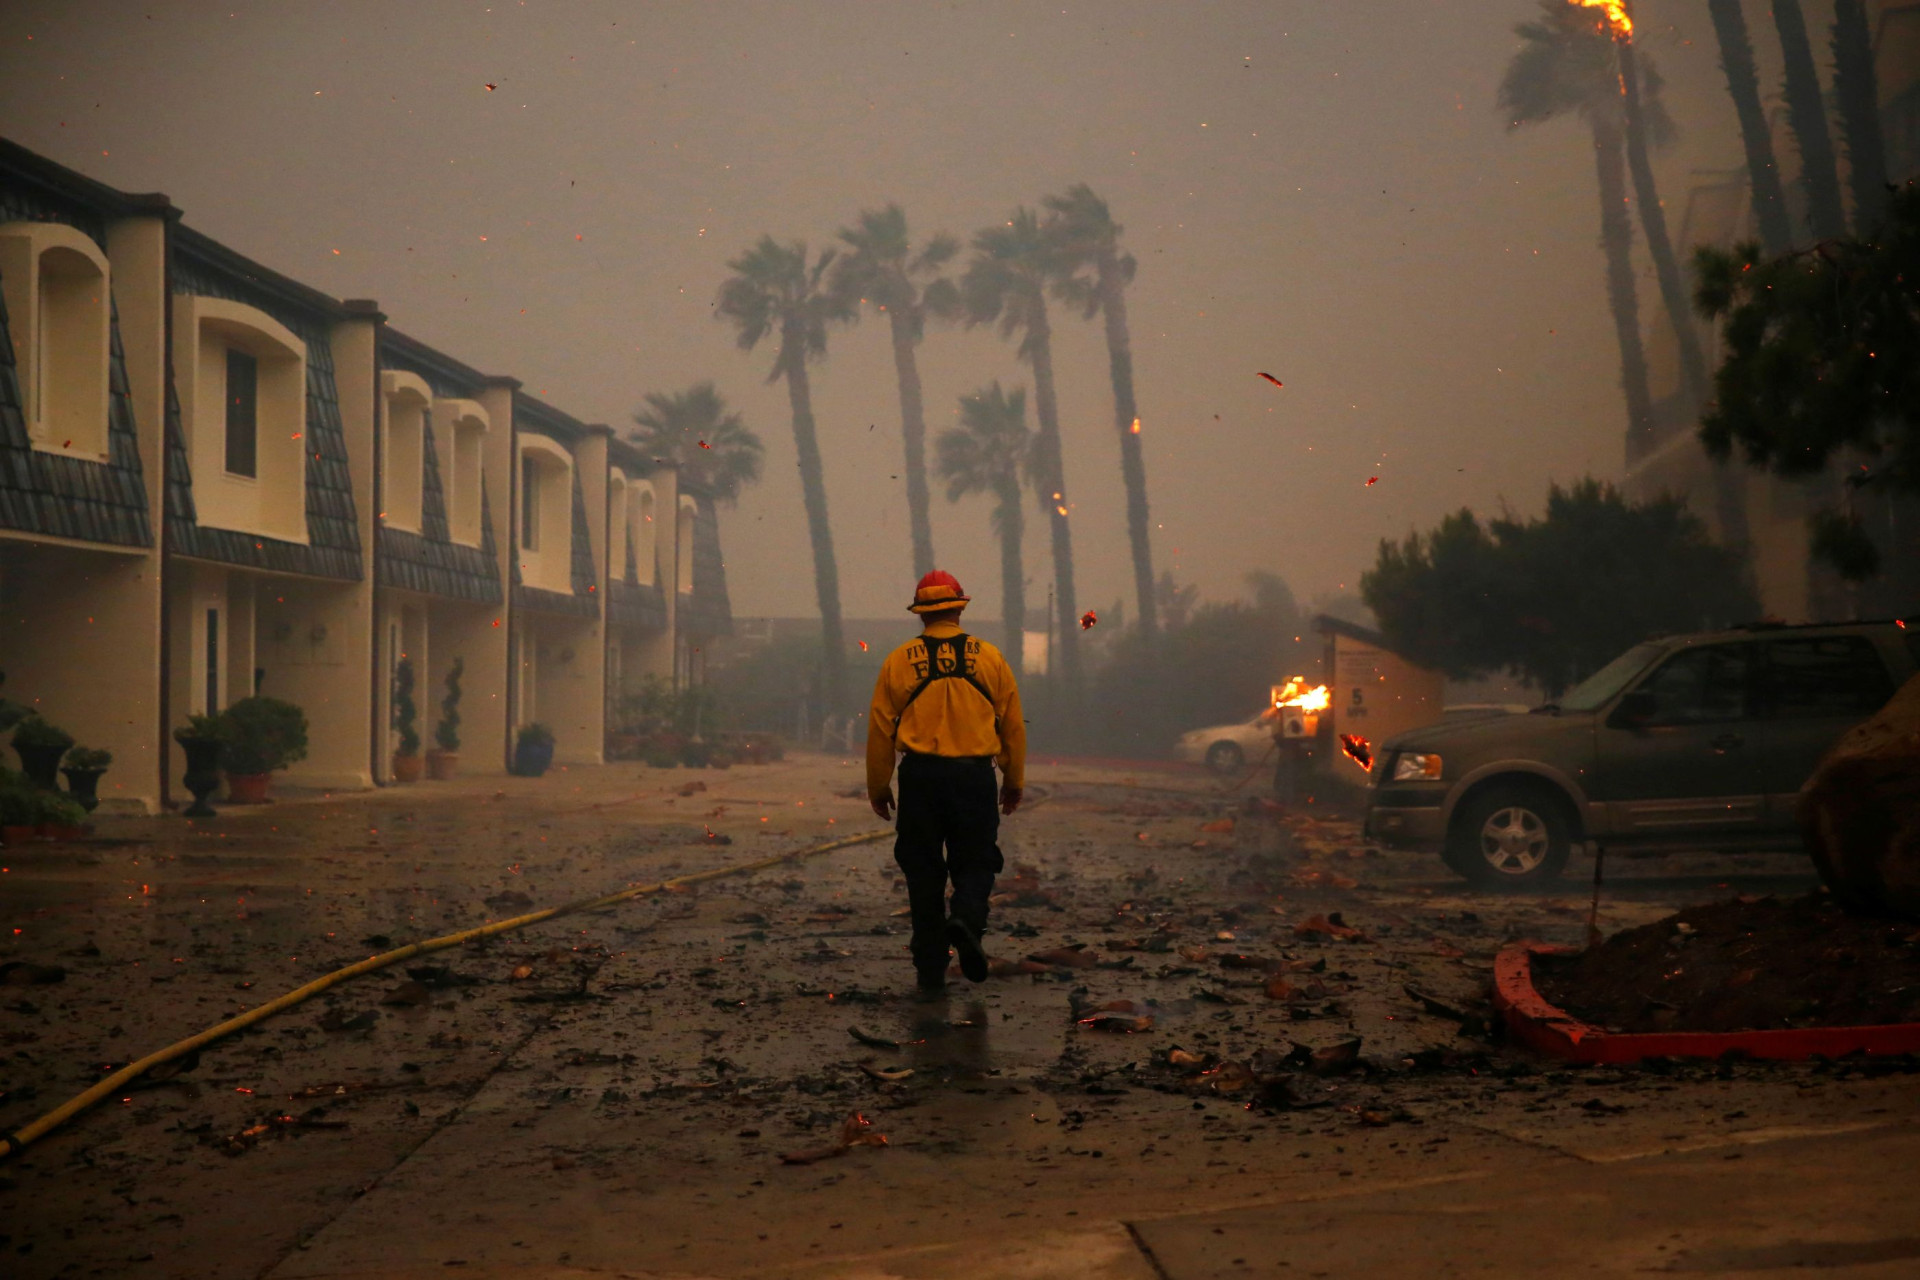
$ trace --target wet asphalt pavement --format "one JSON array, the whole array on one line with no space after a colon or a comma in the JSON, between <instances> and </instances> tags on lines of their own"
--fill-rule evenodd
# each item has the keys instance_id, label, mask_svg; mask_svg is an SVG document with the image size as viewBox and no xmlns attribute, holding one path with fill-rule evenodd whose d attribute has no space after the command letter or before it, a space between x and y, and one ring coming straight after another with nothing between
<instances>
[{"instance_id":1,"label":"wet asphalt pavement","mask_svg":"<svg viewBox=\"0 0 1920 1280\"><path fill-rule=\"evenodd\" d=\"M987 948L1008 972L929 1004L913 999L903 888L884 840L571 918L409 962L341 986L135 1086L0 1166L0 1274L13 1276L298 1277L429 1274L882 1275L846 1260L967 1251L1007 1249L1068 1229L1360 1188L1475 1177L1525 1157L1592 1162L1779 1133L1911 1122L1911 1079L1837 1066L1699 1065L1659 1071L1565 1070L1505 1048L1484 1024L1492 956L1511 939L1582 940L1591 867L1578 858L1553 893L1498 898L1471 893L1432 858L1368 850L1352 821L1311 810L1276 820L1203 773L1057 765L1034 770L1033 804L1002 827L1007 859ZM378 950L559 902L876 829L853 761L808 754L780 764L715 773L622 765L290 801L192 826L180 818L103 820L89 844L0 850L0 958L62 968L62 981L0 987L0 1124L14 1129L130 1060ZM1734 892L1801 893L1815 884L1803 858L1759 855L1614 863L1598 917L1606 933ZM1130 1225L1111 1257L1076 1273L1186 1275ZM1105 1258L1095 1231L1075 1256ZM1264 1273L1224 1257L1218 1274ZM855 1114L861 1142L837 1149Z\"/></svg>"}]
</instances>

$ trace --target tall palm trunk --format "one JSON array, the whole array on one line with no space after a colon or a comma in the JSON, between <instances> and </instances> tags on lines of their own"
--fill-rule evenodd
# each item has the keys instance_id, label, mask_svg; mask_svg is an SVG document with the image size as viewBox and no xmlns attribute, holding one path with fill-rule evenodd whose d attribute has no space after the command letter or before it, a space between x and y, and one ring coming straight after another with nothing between
<instances>
[{"instance_id":1,"label":"tall palm trunk","mask_svg":"<svg viewBox=\"0 0 1920 1280\"><path fill-rule=\"evenodd\" d=\"M1020 486L1017 479L1007 479L996 486L999 503L997 515L998 532L1001 544L1003 612L1005 631L1004 655L1018 683L1024 676L1023 660L1025 624L1025 608L1022 545L1024 525Z\"/></svg>"},{"instance_id":2,"label":"tall palm trunk","mask_svg":"<svg viewBox=\"0 0 1920 1280\"><path fill-rule=\"evenodd\" d=\"M1762 105L1752 47L1739 0L1707 0L1715 27L1723 66L1740 125L1749 171L1751 200L1763 247L1770 256L1785 253L1794 239L1770 134Z\"/></svg>"},{"instance_id":3,"label":"tall palm trunk","mask_svg":"<svg viewBox=\"0 0 1920 1280\"><path fill-rule=\"evenodd\" d=\"M794 324L783 336L784 350L794 353L783 370L789 394L797 456L814 563L817 598L822 620L824 694L829 715L847 713L844 644L836 561L829 522L823 469L811 403L810 383L803 356L804 336Z\"/></svg>"},{"instance_id":4,"label":"tall palm trunk","mask_svg":"<svg viewBox=\"0 0 1920 1280\"><path fill-rule=\"evenodd\" d=\"M1068 505L1051 350L1050 326L1043 309L1028 330L1026 344L1034 373L1036 410L1039 426L1035 442L1039 462L1040 494L1048 515L1052 545L1060 670L1069 706L1076 700L1080 679L1079 653L1075 628L1077 617L1070 526L1066 513Z\"/></svg>"},{"instance_id":5,"label":"tall palm trunk","mask_svg":"<svg viewBox=\"0 0 1920 1280\"><path fill-rule=\"evenodd\" d=\"M1886 186L1886 164L1872 45L1863 0L1837 0L1832 42L1835 65L1835 85L1842 134L1849 163L1849 181L1854 203L1854 231L1863 237L1875 230L1884 216L1889 193Z\"/></svg>"},{"instance_id":6,"label":"tall palm trunk","mask_svg":"<svg viewBox=\"0 0 1920 1280\"><path fill-rule=\"evenodd\" d=\"M1684 282L1670 239L1651 164L1646 139L1636 51L1629 39L1615 41L1624 105L1626 151L1641 220L1665 310L1677 340L1684 397L1693 413L1707 399L1708 383L1705 361Z\"/></svg>"},{"instance_id":7,"label":"tall palm trunk","mask_svg":"<svg viewBox=\"0 0 1920 1280\"><path fill-rule=\"evenodd\" d=\"M1098 266L1102 309L1109 355L1115 410L1115 425L1119 435L1123 481L1126 492L1129 536L1141 630L1150 639L1157 634L1157 612L1155 604L1147 492L1142 441L1135 429L1138 413L1134 392L1130 337L1120 265L1111 253L1103 254Z\"/></svg>"},{"instance_id":8,"label":"tall palm trunk","mask_svg":"<svg viewBox=\"0 0 1920 1280\"><path fill-rule=\"evenodd\" d=\"M1637 460L1649 445L1652 414L1648 372L1639 326L1637 295L1631 260L1632 226L1628 215L1623 141L1618 126L1596 117L1592 125L1601 208L1601 242L1607 265L1607 290L1620 351L1621 379L1629 422L1626 453L1629 464Z\"/></svg>"},{"instance_id":9,"label":"tall palm trunk","mask_svg":"<svg viewBox=\"0 0 1920 1280\"><path fill-rule=\"evenodd\" d=\"M1791 126L1800 149L1802 165L1802 180L1807 199L1812 233L1816 239L1833 239L1845 235L1845 221L1834 155L1828 131L1823 98L1799 0L1772 0L1772 8L1785 62L1784 84Z\"/></svg>"},{"instance_id":10,"label":"tall palm trunk","mask_svg":"<svg viewBox=\"0 0 1920 1280\"><path fill-rule=\"evenodd\" d=\"M925 463L925 423L921 381L919 376L911 323L902 311L890 311L892 344L900 396L914 574L917 580L935 568L930 522L930 502Z\"/></svg>"}]
</instances>

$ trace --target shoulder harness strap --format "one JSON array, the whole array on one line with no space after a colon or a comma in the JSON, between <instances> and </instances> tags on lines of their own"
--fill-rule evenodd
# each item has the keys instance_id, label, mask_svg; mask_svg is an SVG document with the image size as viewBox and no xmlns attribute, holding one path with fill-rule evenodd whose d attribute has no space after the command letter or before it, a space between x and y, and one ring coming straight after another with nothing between
<instances>
[{"instance_id":1,"label":"shoulder harness strap","mask_svg":"<svg viewBox=\"0 0 1920 1280\"><path fill-rule=\"evenodd\" d=\"M969 637L963 632L950 637L937 638L925 636L921 638L927 657L927 673L903 701L895 722L896 731L907 708L937 680L957 678L965 680L985 699L990 709L997 713L991 693L968 666L965 657L965 645Z\"/></svg>"}]
</instances>

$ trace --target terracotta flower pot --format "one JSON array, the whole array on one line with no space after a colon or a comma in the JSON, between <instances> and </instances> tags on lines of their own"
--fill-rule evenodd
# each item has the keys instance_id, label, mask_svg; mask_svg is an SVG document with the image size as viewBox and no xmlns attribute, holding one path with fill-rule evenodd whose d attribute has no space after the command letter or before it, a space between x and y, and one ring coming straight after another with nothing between
<instances>
[{"instance_id":1,"label":"terracotta flower pot","mask_svg":"<svg viewBox=\"0 0 1920 1280\"><path fill-rule=\"evenodd\" d=\"M37 831L40 839L49 841L64 842L76 841L85 838L89 833L88 827L61 823L43 823L38 825Z\"/></svg>"},{"instance_id":2,"label":"terracotta flower pot","mask_svg":"<svg viewBox=\"0 0 1920 1280\"><path fill-rule=\"evenodd\" d=\"M8 825L0 828L0 843L9 846L18 846L26 844L37 838L36 828L32 825Z\"/></svg>"},{"instance_id":3,"label":"terracotta flower pot","mask_svg":"<svg viewBox=\"0 0 1920 1280\"><path fill-rule=\"evenodd\" d=\"M425 759L428 776L434 780L450 780L456 776L459 757L458 753L436 750L427 752Z\"/></svg>"},{"instance_id":4,"label":"terracotta flower pot","mask_svg":"<svg viewBox=\"0 0 1920 1280\"><path fill-rule=\"evenodd\" d=\"M422 776L424 761L420 755L403 755L395 754L391 759L392 780L397 783L416 783Z\"/></svg>"},{"instance_id":5,"label":"terracotta flower pot","mask_svg":"<svg viewBox=\"0 0 1920 1280\"><path fill-rule=\"evenodd\" d=\"M227 775L228 802L235 804L263 804L268 802L268 795L271 773L252 775Z\"/></svg>"}]
</instances>

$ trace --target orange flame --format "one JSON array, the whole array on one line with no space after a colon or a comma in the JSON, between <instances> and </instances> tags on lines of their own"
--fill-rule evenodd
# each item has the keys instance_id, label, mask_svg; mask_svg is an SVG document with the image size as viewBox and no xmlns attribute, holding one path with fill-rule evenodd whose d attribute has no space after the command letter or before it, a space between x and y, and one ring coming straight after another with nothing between
<instances>
[{"instance_id":1,"label":"orange flame","mask_svg":"<svg viewBox=\"0 0 1920 1280\"><path fill-rule=\"evenodd\" d=\"M1365 771L1370 771L1373 757L1369 740L1365 736L1358 735L1340 734L1339 738L1343 753Z\"/></svg>"},{"instance_id":2,"label":"orange flame","mask_svg":"<svg viewBox=\"0 0 1920 1280\"><path fill-rule=\"evenodd\" d=\"M1313 712L1325 710L1330 704L1330 694L1327 686L1323 685L1308 689L1303 676L1293 676L1286 682L1275 701L1275 707L1290 706Z\"/></svg>"},{"instance_id":3,"label":"orange flame","mask_svg":"<svg viewBox=\"0 0 1920 1280\"><path fill-rule=\"evenodd\" d=\"M1576 7L1602 10L1610 32L1615 39L1630 40L1634 28L1624 0L1568 0L1568 3Z\"/></svg>"}]
</instances>

